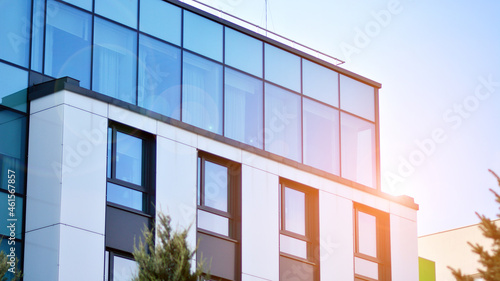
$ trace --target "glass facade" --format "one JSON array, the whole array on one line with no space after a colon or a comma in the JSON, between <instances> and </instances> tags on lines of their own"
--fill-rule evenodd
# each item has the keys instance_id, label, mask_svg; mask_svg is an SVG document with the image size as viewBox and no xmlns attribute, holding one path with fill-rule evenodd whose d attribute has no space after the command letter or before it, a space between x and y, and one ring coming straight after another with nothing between
<instances>
[{"instance_id":1,"label":"glass facade","mask_svg":"<svg viewBox=\"0 0 500 281\"><path fill-rule=\"evenodd\" d=\"M376 89L326 64L301 57L292 50L261 40L257 37L170 3L159 0L129 0L123 1L101 0L31 0L13 1L3 0L0 5L9 5L9 9L0 9L0 76L2 105L26 112L26 91L29 69L56 78L69 76L80 81L80 86L206 130L373 188L377 188L376 175Z\"/></svg>"}]
</instances>

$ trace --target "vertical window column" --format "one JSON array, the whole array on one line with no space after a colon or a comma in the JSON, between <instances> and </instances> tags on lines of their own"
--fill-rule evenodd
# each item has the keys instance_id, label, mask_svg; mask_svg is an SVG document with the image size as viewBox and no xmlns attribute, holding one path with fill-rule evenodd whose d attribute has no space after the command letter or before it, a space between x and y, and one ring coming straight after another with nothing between
<instances>
[{"instance_id":1,"label":"vertical window column","mask_svg":"<svg viewBox=\"0 0 500 281\"><path fill-rule=\"evenodd\" d=\"M280 264L280 280L319 280L319 263L318 254L315 250L318 246L319 229L318 218L318 197L317 190L310 188L282 179L280 186Z\"/></svg>"},{"instance_id":2,"label":"vertical window column","mask_svg":"<svg viewBox=\"0 0 500 281\"><path fill-rule=\"evenodd\" d=\"M121 278L129 277L136 268L132 255L135 241L142 236L143 226L151 226L154 214L155 168L155 144L154 137L146 133L115 123L111 123L108 129L107 182L107 199L106 218L105 239L106 249L105 280L129 280Z\"/></svg>"},{"instance_id":3,"label":"vertical window column","mask_svg":"<svg viewBox=\"0 0 500 281\"><path fill-rule=\"evenodd\" d=\"M206 266L210 266L210 273L212 280L240 280L241 273L240 256L240 237L241 227L240 218L241 208L240 189L241 183L240 174L241 170L240 165L224 159L203 153L200 153L198 160L198 199L197 222L197 234L199 242L199 247L197 253L197 260L203 258Z\"/></svg>"},{"instance_id":4,"label":"vertical window column","mask_svg":"<svg viewBox=\"0 0 500 281\"><path fill-rule=\"evenodd\" d=\"M388 214L382 212L365 206L355 205L354 214L355 224L355 249L354 258L355 280L362 280L371 281L380 280L391 281L390 260L390 245L389 218Z\"/></svg>"}]
</instances>

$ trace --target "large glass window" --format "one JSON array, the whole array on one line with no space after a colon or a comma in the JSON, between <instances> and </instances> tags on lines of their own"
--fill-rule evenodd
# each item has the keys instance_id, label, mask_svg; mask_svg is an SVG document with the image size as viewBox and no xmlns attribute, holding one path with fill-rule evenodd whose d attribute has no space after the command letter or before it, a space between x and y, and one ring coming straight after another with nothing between
<instances>
[{"instance_id":1,"label":"large glass window","mask_svg":"<svg viewBox=\"0 0 500 281\"><path fill-rule=\"evenodd\" d=\"M342 177L362 184L374 188L376 187L376 170L375 131L375 124L342 112L341 117L341 153L342 157L341 161L342 165Z\"/></svg>"},{"instance_id":2,"label":"large glass window","mask_svg":"<svg viewBox=\"0 0 500 281\"><path fill-rule=\"evenodd\" d=\"M24 70L0 62L0 97L1 105L15 109L26 113L27 107L27 96L28 76L28 72Z\"/></svg>"},{"instance_id":3,"label":"large glass window","mask_svg":"<svg viewBox=\"0 0 500 281\"><path fill-rule=\"evenodd\" d=\"M57 8L58 13L47 13L47 18L45 48L45 73L56 78L67 76L74 78L80 81L80 86L90 88L91 38L91 24L92 20L91 15L57 2L52 0L47 3Z\"/></svg>"},{"instance_id":4,"label":"large glass window","mask_svg":"<svg viewBox=\"0 0 500 281\"><path fill-rule=\"evenodd\" d=\"M301 139L301 100L300 96L288 91L270 84L266 84L265 101L265 150L291 159L296 161L301 162L301 148L302 144Z\"/></svg>"},{"instance_id":5,"label":"large glass window","mask_svg":"<svg viewBox=\"0 0 500 281\"><path fill-rule=\"evenodd\" d=\"M225 131L225 136L236 140L263 149L263 81L237 71L226 68L225 71Z\"/></svg>"},{"instance_id":6,"label":"large glass window","mask_svg":"<svg viewBox=\"0 0 500 281\"><path fill-rule=\"evenodd\" d=\"M240 186L241 179L240 177L241 169L240 165L219 157L200 152L198 159L198 179L197 238L199 242L199 247L197 251L197 260L204 259L207 266L205 270L210 271L211 280L239 280L241 275L240 262L240 242L241 224L240 217L241 209Z\"/></svg>"},{"instance_id":7,"label":"large glass window","mask_svg":"<svg viewBox=\"0 0 500 281\"><path fill-rule=\"evenodd\" d=\"M95 0L95 11L96 13L123 24L129 26L133 28L137 28L138 6L138 0L122 0L118 1L114 0Z\"/></svg>"},{"instance_id":8,"label":"large glass window","mask_svg":"<svg viewBox=\"0 0 500 281\"><path fill-rule=\"evenodd\" d=\"M304 164L338 175L340 174L340 148L339 143L340 139L339 132L339 112L335 109L308 99L304 97L303 102L303 122L304 130L303 134L304 144Z\"/></svg>"},{"instance_id":9,"label":"large glass window","mask_svg":"<svg viewBox=\"0 0 500 281\"><path fill-rule=\"evenodd\" d=\"M31 62L31 69L38 72L43 73L43 54L44 42L45 34L44 36L45 18L45 0L33 0L33 11L32 34L32 39Z\"/></svg>"},{"instance_id":10,"label":"large glass window","mask_svg":"<svg viewBox=\"0 0 500 281\"><path fill-rule=\"evenodd\" d=\"M184 34L183 39L183 46L188 49L195 52L215 60L222 62L223 50L223 29L222 25L213 21L188 11L184 10L184 25L183 30Z\"/></svg>"},{"instance_id":11,"label":"large glass window","mask_svg":"<svg viewBox=\"0 0 500 281\"><path fill-rule=\"evenodd\" d=\"M180 46L181 44L181 16L182 10L178 7L161 0L140 0L140 30L151 35Z\"/></svg>"},{"instance_id":12,"label":"large glass window","mask_svg":"<svg viewBox=\"0 0 500 281\"><path fill-rule=\"evenodd\" d=\"M222 66L219 64L188 52L184 52L183 58L182 115L182 121L201 128L222 135L222 107Z\"/></svg>"},{"instance_id":13,"label":"large glass window","mask_svg":"<svg viewBox=\"0 0 500 281\"><path fill-rule=\"evenodd\" d=\"M354 256L355 280L390 280L390 263L389 226L388 215L377 210L356 204L354 209L355 229L355 251Z\"/></svg>"},{"instance_id":14,"label":"large glass window","mask_svg":"<svg viewBox=\"0 0 500 281\"><path fill-rule=\"evenodd\" d=\"M292 277L299 278L295 280L316 280L317 276L316 264L318 261L317 251L315 252L317 245L318 234L317 213L317 193L309 188L281 179L280 192L281 197L280 204L280 267L280 280L291 280ZM294 273L294 268L301 268L301 277Z\"/></svg>"},{"instance_id":15,"label":"large glass window","mask_svg":"<svg viewBox=\"0 0 500 281\"><path fill-rule=\"evenodd\" d=\"M226 64L244 71L259 77L262 77L263 67L263 45L262 41L256 39L232 29L225 27L225 47L224 51L225 55L225 62Z\"/></svg>"},{"instance_id":16,"label":"large glass window","mask_svg":"<svg viewBox=\"0 0 500 281\"><path fill-rule=\"evenodd\" d=\"M301 66L300 57L288 52L268 44L265 44L265 79L288 88L297 92L301 92Z\"/></svg>"},{"instance_id":17,"label":"large glass window","mask_svg":"<svg viewBox=\"0 0 500 281\"><path fill-rule=\"evenodd\" d=\"M138 105L145 108L178 120L180 119L181 87L181 53L180 49L149 37L141 35L139 43L139 62L138 85Z\"/></svg>"},{"instance_id":18,"label":"large glass window","mask_svg":"<svg viewBox=\"0 0 500 281\"><path fill-rule=\"evenodd\" d=\"M21 0L13 1L1 0L0 5L0 58L24 67L29 67L30 28L29 24L31 21L31 0Z\"/></svg>"},{"instance_id":19,"label":"large glass window","mask_svg":"<svg viewBox=\"0 0 500 281\"><path fill-rule=\"evenodd\" d=\"M303 59L302 62L303 71L302 75L303 79L303 93L308 96L333 106L338 107L338 74L332 70L307 60Z\"/></svg>"},{"instance_id":20,"label":"large glass window","mask_svg":"<svg viewBox=\"0 0 500 281\"><path fill-rule=\"evenodd\" d=\"M341 109L345 110L371 121L375 121L375 95L374 88L370 86L348 77L340 74L340 105Z\"/></svg>"},{"instance_id":21,"label":"large glass window","mask_svg":"<svg viewBox=\"0 0 500 281\"><path fill-rule=\"evenodd\" d=\"M147 168L149 163L145 162L150 156L151 152L148 152L148 145L151 145L142 136L128 129L112 125L108 130L108 169L107 174L108 178L107 191L107 201L125 207L143 212L148 212L148 187L151 183L149 177L146 176L149 172Z\"/></svg>"},{"instance_id":22,"label":"large glass window","mask_svg":"<svg viewBox=\"0 0 500 281\"><path fill-rule=\"evenodd\" d=\"M135 32L102 19L95 17L93 67L93 90L112 97L134 104L136 103L136 70L137 56L136 52L137 46L137 37Z\"/></svg>"}]
</instances>

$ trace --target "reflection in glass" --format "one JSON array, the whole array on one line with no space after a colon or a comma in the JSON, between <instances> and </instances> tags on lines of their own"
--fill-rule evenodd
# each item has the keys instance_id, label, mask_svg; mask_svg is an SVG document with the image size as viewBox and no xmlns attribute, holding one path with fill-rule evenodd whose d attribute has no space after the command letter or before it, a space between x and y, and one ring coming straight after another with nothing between
<instances>
[{"instance_id":1,"label":"reflection in glass","mask_svg":"<svg viewBox=\"0 0 500 281\"><path fill-rule=\"evenodd\" d=\"M302 240L297 239L284 235L280 234L280 251L305 259L307 259L307 242Z\"/></svg>"},{"instance_id":2,"label":"reflection in glass","mask_svg":"<svg viewBox=\"0 0 500 281\"><path fill-rule=\"evenodd\" d=\"M204 188L204 205L210 207L226 212L228 211L228 171L227 167L223 166L207 161L205 161Z\"/></svg>"},{"instance_id":3,"label":"reflection in glass","mask_svg":"<svg viewBox=\"0 0 500 281\"><path fill-rule=\"evenodd\" d=\"M181 44L181 16L182 10L180 8L161 0L140 0L140 30L151 35L180 46Z\"/></svg>"},{"instance_id":4,"label":"reflection in glass","mask_svg":"<svg viewBox=\"0 0 500 281\"><path fill-rule=\"evenodd\" d=\"M138 4L138 0L122 0L118 1L114 0L95 0L95 12L98 14L133 28L137 28Z\"/></svg>"},{"instance_id":5,"label":"reflection in glass","mask_svg":"<svg viewBox=\"0 0 500 281\"><path fill-rule=\"evenodd\" d=\"M364 254L374 257L377 257L377 236L376 217L372 215L362 212L357 211L358 217L357 216L358 222L358 238L357 236L358 244L358 252Z\"/></svg>"},{"instance_id":6,"label":"reflection in glass","mask_svg":"<svg viewBox=\"0 0 500 281\"><path fill-rule=\"evenodd\" d=\"M229 236L229 219L218 215L201 210L198 210L198 214L197 218L198 228L204 229L212 232L220 234L225 236Z\"/></svg>"},{"instance_id":7,"label":"reflection in glass","mask_svg":"<svg viewBox=\"0 0 500 281\"><path fill-rule=\"evenodd\" d=\"M74 5L82 8L86 10L91 11L92 9L92 0L62 0L65 2L70 3Z\"/></svg>"},{"instance_id":8,"label":"reflection in glass","mask_svg":"<svg viewBox=\"0 0 500 281\"><path fill-rule=\"evenodd\" d=\"M116 132L116 158L115 162L116 168L116 178L122 180L138 185L142 185L143 149L143 140L139 138L135 137L120 132Z\"/></svg>"},{"instance_id":9,"label":"reflection in glass","mask_svg":"<svg viewBox=\"0 0 500 281\"><path fill-rule=\"evenodd\" d=\"M262 78L263 65L263 46L261 41L227 27L225 29L225 47L224 51L226 64Z\"/></svg>"},{"instance_id":10,"label":"reflection in glass","mask_svg":"<svg viewBox=\"0 0 500 281\"><path fill-rule=\"evenodd\" d=\"M135 33L130 30L107 21L96 17L95 20L94 43L93 68L93 90L112 97L134 104L136 103L136 48L136 44L137 38Z\"/></svg>"},{"instance_id":11,"label":"reflection in glass","mask_svg":"<svg viewBox=\"0 0 500 281\"><path fill-rule=\"evenodd\" d=\"M252 77L236 71L226 68L225 73L225 136L236 140L263 149L263 143L262 126L263 118L263 85L261 80Z\"/></svg>"},{"instance_id":12,"label":"reflection in glass","mask_svg":"<svg viewBox=\"0 0 500 281\"><path fill-rule=\"evenodd\" d=\"M140 211L145 211L144 204L145 199L143 193L139 191L122 186L118 185L108 182L107 185L107 201L110 202L121 205Z\"/></svg>"},{"instance_id":13,"label":"reflection in glass","mask_svg":"<svg viewBox=\"0 0 500 281\"><path fill-rule=\"evenodd\" d=\"M31 70L43 73L43 47L44 43L45 11L45 0L33 0L33 9L34 19L32 23L32 33L31 37L32 39L31 62Z\"/></svg>"},{"instance_id":14,"label":"reflection in glass","mask_svg":"<svg viewBox=\"0 0 500 281\"><path fill-rule=\"evenodd\" d=\"M377 263L356 257L355 258L355 273L358 274L377 280L378 280L378 263Z\"/></svg>"},{"instance_id":15,"label":"reflection in glass","mask_svg":"<svg viewBox=\"0 0 500 281\"><path fill-rule=\"evenodd\" d=\"M304 98L303 101L303 122L304 130L303 134L304 142L304 163L314 167L334 174L339 175L340 171L339 139L339 115L338 110L332 108L314 101Z\"/></svg>"},{"instance_id":16,"label":"reflection in glass","mask_svg":"<svg viewBox=\"0 0 500 281\"><path fill-rule=\"evenodd\" d=\"M113 259L113 281L130 281L135 276L138 271L138 264L133 260L125 258L120 257L115 255Z\"/></svg>"},{"instance_id":17,"label":"reflection in glass","mask_svg":"<svg viewBox=\"0 0 500 281\"><path fill-rule=\"evenodd\" d=\"M8 227L10 224L15 222L16 227L13 229L15 232L15 236L18 240L22 238L21 232L22 234L23 218L23 198L19 196L12 197L9 193L0 192L0 207L3 209L0 213L0 235L4 235L10 238L10 232L12 230ZM14 207L14 216L10 216L11 212L7 209L10 207ZM12 221L12 219L16 219L16 221ZM19 176L23 176L20 173ZM9 199L9 195L11 196Z\"/></svg>"},{"instance_id":18,"label":"reflection in glass","mask_svg":"<svg viewBox=\"0 0 500 281\"><path fill-rule=\"evenodd\" d=\"M338 74L332 70L320 65L304 59L302 60L303 74L303 93L313 98L336 107L338 107Z\"/></svg>"},{"instance_id":19,"label":"reflection in glass","mask_svg":"<svg viewBox=\"0 0 500 281\"><path fill-rule=\"evenodd\" d=\"M0 173L0 188L7 191L13 191L17 193L24 194L24 181L25 175L24 177L25 166L24 159L20 159L12 158L8 156L0 154L0 166L1 170ZM8 179L9 181L9 175L11 180L14 176L15 184L13 185L9 184Z\"/></svg>"},{"instance_id":20,"label":"reflection in glass","mask_svg":"<svg viewBox=\"0 0 500 281\"><path fill-rule=\"evenodd\" d=\"M183 60L182 115L182 121L187 123L218 134L222 134L222 66L214 62L184 51Z\"/></svg>"},{"instance_id":21,"label":"reflection in glass","mask_svg":"<svg viewBox=\"0 0 500 281\"><path fill-rule=\"evenodd\" d=\"M340 76L340 107L345 110L364 118L369 119L367 120L375 121L375 95L374 88L351 78L341 75Z\"/></svg>"},{"instance_id":22,"label":"reflection in glass","mask_svg":"<svg viewBox=\"0 0 500 281\"><path fill-rule=\"evenodd\" d=\"M25 117L18 113L7 110L0 110L0 132L10 132L3 134L0 138L0 154L6 155L18 159L25 159L26 126L26 117ZM1 84L6 86L7 84Z\"/></svg>"},{"instance_id":23,"label":"reflection in glass","mask_svg":"<svg viewBox=\"0 0 500 281\"><path fill-rule=\"evenodd\" d=\"M27 68L29 65L29 53L30 35L29 24L31 20L31 0L17 0L15 1L2 1L0 11L0 58Z\"/></svg>"},{"instance_id":24,"label":"reflection in glass","mask_svg":"<svg viewBox=\"0 0 500 281\"><path fill-rule=\"evenodd\" d=\"M213 21L188 11L184 10L183 46L188 49L195 52L215 60L222 62L223 48L223 32L222 25Z\"/></svg>"},{"instance_id":25,"label":"reflection in glass","mask_svg":"<svg viewBox=\"0 0 500 281\"><path fill-rule=\"evenodd\" d=\"M265 150L296 161L301 162L301 108L300 96L270 84L266 84L265 99Z\"/></svg>"},{"instance_id":26,"label":"reflection in glass","mask_svg":"<svg viewBox=\"0 0 500 281\"><path fill-rule=\"evenodd\" d=\"M305 230L305 194L299 191L285 187L285 209L284 207L285 214L285 230L293 232L302 235L306 235Z\"/></svg>"},{"instance_id":27,"label":"reflection in glass","mask_svg":"<svg viewBox=\"0 0 500 281\"><path fill-rule=\"evenodd\" d=\"M80 81L80 86L90 89L90 73L91 51L91 15L54 1L47 2L57 7L58 13L47 13L47 17L45 49L45 73L56 78L67 76L71 77Z\"/></svg>"},{"instance_id":28,"label":"reflection in glass","mask_svg":"<svg viewBox=\"0 0 500 281\"><path fill-rule=\"evenodd\" d=\"M341 117L341 149L342 177L373 188L375 187L375 126L374 124L342 112Z\"/></svg>"},{"instance_id":29,"label":"reflection in glass","mask_svg":"<svg viewBox=\"0 0 500 281\"><path fill-rule=\"evenodd\" d=\"M0 88L0 97L1 105L15 109L26 113L27 107L27 96L28 76L28 72L26 71L0 62L0 85L3 85Z\"/></svg>"},{"instance_id":30,"label":"reflection in glass","mask_svg":"<svg viewBox=\"0 0 500 281\"><path fill-rule=\"evenodd\" d=\"M180 119L180 88L181 78L180 74L181 70L180 49L148 37L141 34L139 44L139 62L138 85L138 105L145 108L178 120Z\"/></svg>"},{"instance_id":31,"label":"reflection in glass","mask_svg":"<svg viewBox=\"0 0 500 281\"><path fill-rule=\"evenodd\" d=\"M301 70L300 65L300 57L268 44L265 44L265 79L288 88L297 92L301 92L301 78L300 74Z\"/></svg>"}]
</instances>

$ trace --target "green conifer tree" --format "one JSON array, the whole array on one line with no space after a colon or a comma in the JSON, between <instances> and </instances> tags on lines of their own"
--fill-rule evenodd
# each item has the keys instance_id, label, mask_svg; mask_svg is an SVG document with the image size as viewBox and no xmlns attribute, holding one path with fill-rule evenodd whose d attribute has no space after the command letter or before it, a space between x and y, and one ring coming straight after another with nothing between
<instances>
[{"instance_id":1,"label":"green conifer tree","mask_svg":"<svg viewBox=\"0 0 500 281\"><path fill-rule=\"evenodd\" d=\"M190 251L187 241L188 228L180 232L174 232L170 224L171 218L167 215L161 213L157 216L159 217L157 236L157 244L155 241L154 228L150 230L146 228L144 232L144 242L140 238L138 246L134 246L134 257L138 265L138 272L132 281L196 281L203 278L203 264L199 262L194 272L191 271L191 261L197 250Z\"/></svg>"},{"instance_id":2,"label":"green conifer tree","mask_svg":"<svg viewBox=\"0 0 500 281\"><path fill-rule=\"evenodd\" d=\"M481 220L479 226L482 232L483 236L492 240L492 248L488 250L476 243L472 245L471 241L467 243L472 247L472 252L473 252L479 255L479 263L483 265L484 269L478 269L480 277L487 281L500 281L500 227L495 224L495 222L483 215L476 214ZM474 281L472 277L464 275L460 270L449 267L453 275L457 281ZM496 203L500 204L500 195L492 189L489 190L494 194ZM500 177L490 170L490 171L496 178L500 187ZM500 219L500 213L496 215Z\"/></svg>"},{"instance_id":3,"label":"green conifer tree","mask_svg":"<svg viewBox=\"0 0 500 281\"><path fill-rule=\"evenodd\" d=\"M10 268L11 270L11 266L9 262L9 259L6 254L2 251L0 253L0 281L9 281L7 276ZM15 263L15 267L13 267L15 273L11 279L10 281L15 281L20 280L20 279L22 275L18 267L18 260L16 259ZM1 244L1 239L0 242Z\"/></svg>"}]
</instances>

